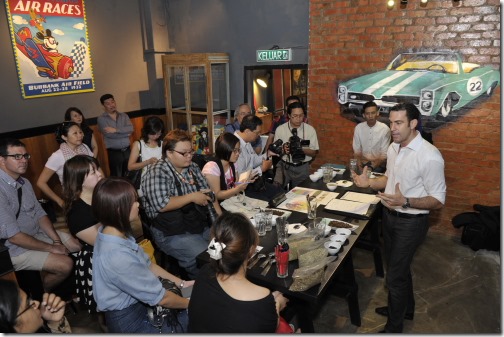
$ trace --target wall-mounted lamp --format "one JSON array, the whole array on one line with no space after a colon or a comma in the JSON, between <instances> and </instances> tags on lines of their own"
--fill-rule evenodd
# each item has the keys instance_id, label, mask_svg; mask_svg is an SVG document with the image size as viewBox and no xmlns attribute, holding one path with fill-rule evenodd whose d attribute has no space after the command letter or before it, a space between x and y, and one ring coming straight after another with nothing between
<instances>
[{"instance_id":1,"label":"wall-mounted lamp","mask_svg":"<svg viewBox=\"0 0 504 337\"><path fill-rule=\"evenodd\" d=\"M266 87L268 86L266 81L268 80L265 78L258 77L256 80L257 84L264 88L268 88Z\"/></svg>"},{"instance_id":2,"label":"wall-mounted lamp","mask_svg":"<svg viewBox=\"0 0 504 337\"><path fill-rule=\"evenodd\" d=\"M388 0L387 3L387 7L390 9L394 7L395 3L395 1L393 0ZM406 5L408 4L408 0L400 0L400 4L402 5ZM423 5L427 4L428 0L420 0L420 3ZM451 1L458 2L462 0L460 0L453 0Z\"/></svg>"}]
</instances>

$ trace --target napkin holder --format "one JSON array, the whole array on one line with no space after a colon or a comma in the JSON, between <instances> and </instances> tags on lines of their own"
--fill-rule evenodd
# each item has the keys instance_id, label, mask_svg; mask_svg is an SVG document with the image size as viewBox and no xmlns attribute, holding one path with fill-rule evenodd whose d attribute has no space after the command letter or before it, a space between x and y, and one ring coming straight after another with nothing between
<instances>
[{"instance_id":1,"label":"napkin holder","mask_svg":"<svg viewBox=\"0 0 504 337\"><path fill-rule=\"evenodd\" d=\"M272 198L269 202L269 206L270 208L274 208L276 207L286 200L286 196L284 192L280 192Z\"/></svg>"}]
</instances>

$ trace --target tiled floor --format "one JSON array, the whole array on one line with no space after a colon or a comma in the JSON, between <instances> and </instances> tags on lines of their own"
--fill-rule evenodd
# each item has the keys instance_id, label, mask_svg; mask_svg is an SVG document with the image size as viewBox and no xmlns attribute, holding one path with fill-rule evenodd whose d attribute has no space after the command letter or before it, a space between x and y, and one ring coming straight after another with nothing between
<instances>
[{"instance_id":1,"label":"tiled floor","mask_svg":"<svg viewBox=\"0 0 504 337\"><path fill-rule=\"evenodd\" d=\"M474 333L501 333L501 277L500 256L498 252L481 251L475 252L460 244L459 238L449 238L440 234L429 233L425 243L420 247L412 267L416 300L415 320L405 322L404 333L447 333L451 334ZM353 256L359 290L359 301L362 323L360 327L353 326L350 322L347 303L344 299L329 295L322 304L315 320L315 329L317 333L375 333L383 329L386 319L374 313L375 307L386 305L386 292L383 279L375 277L372 254L367 251L356 249ZM75 315L69 312L67 316L75 333L101 333L96 315L89 315L83 308Z\"/></svg>"}]
</instances>

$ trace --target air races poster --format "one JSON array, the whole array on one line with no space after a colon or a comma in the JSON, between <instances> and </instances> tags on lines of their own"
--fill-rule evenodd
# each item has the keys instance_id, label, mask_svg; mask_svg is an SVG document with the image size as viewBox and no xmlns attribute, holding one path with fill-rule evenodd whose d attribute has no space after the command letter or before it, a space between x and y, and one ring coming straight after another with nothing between
<instances>
[{"instance_id":1,"label":"air races poster","mask_svg":"<svg viewBox=\"0 0 504 337\"><path fill-rule=\"evenodd\" d=\"M85 12L84 0L5 0L11 35L14 54L23 98L33 98L95 91Z\"/></svg>"}]
</instances>

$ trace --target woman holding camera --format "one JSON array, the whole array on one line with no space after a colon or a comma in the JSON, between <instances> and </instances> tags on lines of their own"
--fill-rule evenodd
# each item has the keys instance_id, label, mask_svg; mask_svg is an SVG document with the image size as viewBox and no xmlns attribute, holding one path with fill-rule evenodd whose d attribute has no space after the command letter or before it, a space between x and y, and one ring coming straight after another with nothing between
<instances>
[{"instance_id":1,"label":"woman holding camera","mask_svg":"<svg viewBox=\"0 0 504 337\"><path fill-rule=\"evenodd\" d=\"M210 187L215 194L217 200L224 200L238 194L246 189L248 181L238 181L239 174L236 170L234 164L237 160L241 152L239 139L234 135L225 131L224 133L220 134L215 143L215 161L208 161L203 168L202 172L206 179Z\"/></svg>"},{"instance_id":2,"label":"woman holding camera","mask_svg":"<svg viewBox=\"0 0 504 337\"><path fill-rule=\"evenodd\" d=\"M138 245L133 237L130 222L138 218L139 205L136 191L131 183L121 178L107 178L99 181L94 190L92 208L95 216L102 226L99 230L94 246L93 259L93 294L96 301L98 310L105 313L108 332L131 333L182 332L186 331L187 317L187 311L178 309L187 309L189 300L165 289L158 277L170 280L178 286L185 287L192 285L195 281L184 281L152 263L147 255ZM175 316L176 320L164 320L165 324L157 325L149 306L169 308L171 313Z\"/></svg>"},{"instance_id":3,"label":"woman holding camera","mask_svg":"<svg viewBox=\"0 0 504 337\"><path fill-rule=\"evenodd\" d=\"M179 265L187 271L189 277L195 278L199 272L196 262L196 257L207 247L209 239L209 226L211 222L209 209L213 208L218 215L222 212L218 202L213 198L207 182L197 164L192 161L194 153L192 146L192 135L183 130L175 129L167 134L163 147L163 159L152 165L142 180L142 190L144 194L142 204L151 224L150 230L157 246L164 252L177 259Z\"/></svg>"}]
</instances>

